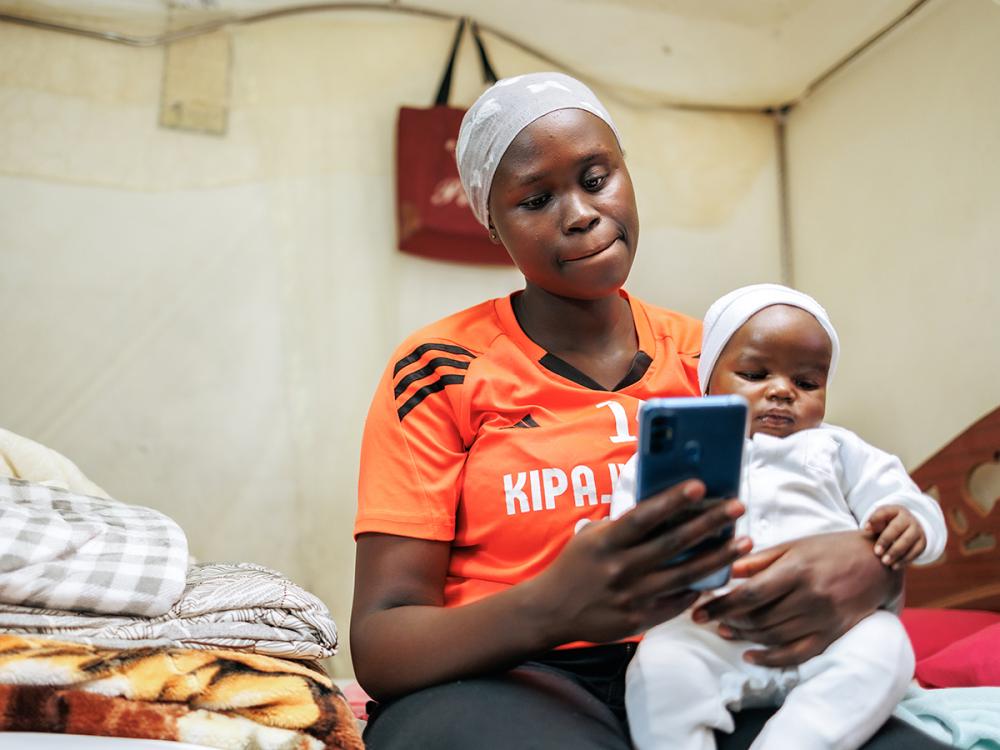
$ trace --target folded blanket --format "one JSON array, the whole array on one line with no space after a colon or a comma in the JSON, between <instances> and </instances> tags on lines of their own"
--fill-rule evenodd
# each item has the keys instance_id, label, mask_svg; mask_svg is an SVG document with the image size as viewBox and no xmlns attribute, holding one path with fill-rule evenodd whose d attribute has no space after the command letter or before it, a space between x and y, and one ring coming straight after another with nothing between
<instances>
[{"instance_id":1,"label":"folded blanket","mask_svg":"<svg viewBox=\"0 0 1000 750\"><path fill-rule=\"evenodd\" d=\"M913 686L909 689L904 699L894 711L894 715L915 726L932 736L955 747L967 750L1000 750L1000 687L977 687L932 689L928 690Z\"/></svg>"},{"instance_id":2,"label":"folded blanket","mask_svg":"<svg viewBox=\"0 0 1000 750\"><path fill-rule=\"evenodd\" d=\"M21 480L0 476L0 603L66 610L153 616L165 614L184 590L188 551L186 535L172 520L157 511Z\"/></svg>"},{"instance_id":3,"label":"folded blanket","mask_svg":"<svg viewBox=\"0 0 1000 750\"><path fill-rule=\"evenodd\" d=\"M275 571L249 563L218 563L194 565L188 572L187 584L182 596L166 614L153 618L115 617L5 605L0 605L0 631L26 635L47 635L110 648L169 647L202 649L229 648L285 658L314 660L333 656L337 646L336 626L322 602Z\"/></svg>"},{"instance_id":4,"label":"folded blanket","mask_svg":"<svg viewBox=\"0 0 1000 750\"><path fill-rule=\"evenodd\" d=\"M148 649L112 650L47 639L0 635L0 731L35 731L180 741L231 750L362 750L363 743L346 700L323 672L298 662L221 650Z\"/></svg>"}]
</instances>

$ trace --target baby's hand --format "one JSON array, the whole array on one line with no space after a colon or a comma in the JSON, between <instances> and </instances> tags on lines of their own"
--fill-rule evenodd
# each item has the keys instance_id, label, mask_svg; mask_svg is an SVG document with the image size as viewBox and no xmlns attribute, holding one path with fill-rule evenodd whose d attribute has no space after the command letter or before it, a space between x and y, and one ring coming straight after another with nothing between
<instances>
[{"instance_id":1,"label":"baby's hand","mask_svg":"<svg viewBox=\"0 0 1000 750\"><path fill-rule=\"evenodd\" d=\"M864 526L864 533L871 538L875 538L874 553L880 557L883 564L897 570L905 564L913 561L923 552L926 546L925 536L922 527L913 515L904 507L892 505L882 507L875 511Z\"/></svg>"}]
</instances>

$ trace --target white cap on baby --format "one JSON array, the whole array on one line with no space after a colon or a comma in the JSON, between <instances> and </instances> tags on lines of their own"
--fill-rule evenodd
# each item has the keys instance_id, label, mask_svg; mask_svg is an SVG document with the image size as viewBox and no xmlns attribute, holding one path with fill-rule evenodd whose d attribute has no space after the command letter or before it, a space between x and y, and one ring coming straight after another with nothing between
<instances>
[{"instance_id":1,"label":"white cap on baby","mask_svg":"<svg viewBox=\"0 0 1000 750\"><path fill-rule=\"evenodd\" d=\"M775 305L786 305L800 308L811 314L828 334L832 345L832 353L827 382L831 381L837 365L840 350L839 339L826 311L815 299L804 293L779 284L767 283L742 287L727 294L711 305L704 318L702 347L698 368L699 381L703 395L707 389L712 372L719 357L729 340L747 320L762 309Z\"/></svg>"}]
</instances>

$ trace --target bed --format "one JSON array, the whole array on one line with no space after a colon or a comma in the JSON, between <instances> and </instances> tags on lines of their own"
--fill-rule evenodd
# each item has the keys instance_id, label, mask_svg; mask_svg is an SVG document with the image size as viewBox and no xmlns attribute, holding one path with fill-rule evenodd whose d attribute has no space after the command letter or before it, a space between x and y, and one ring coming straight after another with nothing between
<instances>
[{"instance_id":1,"label":"bed","mask_svg":"<svg viewBox=\"0 0 1000 750\"><path fill-rule=\"evenodd\" d=\"M949 537L943 559L929 566L911 569L907 572L903 621L912 640L917 660L916 677L927 688L1000 686L1000 486L1000 407L985 415L911 473L916 483L940 502L948 527Z\"/></svg>"},{"instance_id":2,"label":"bed","mask_svg":"<svg viewBox=\"0 0 1000 750\"><path fill-rule=\"evenodd\" d=\"M75 644L51 663L64 665L67 658L84 671L121 680L126 672L145 675L157 686L140 699L106 695L80 684L75 688L50 677L47 684L0 685L0 750L182 750L217 747L329 750L362 748L354 716L363 719L365 696L356 683L338 688L322 671L301 663L215 651L210 658L183 653L163 654L150 649L136 661ZM903 619L917 654L917 679L926 687L1000 686L1000 451L1000 407L976 422L911 474L920 487L939 499L951 533L943 560L931 566L909 570ZM237 731L255 722L256 744L239 744L206 734L201 742L176 733L177 719L201 711L208 727L230 720ZM236 677L242 682L224 704L209 689L221 674ZM8 657L23 646L0 634L0 663L6 646ZM172 680L163 679L162 664L171 663ZM151 725L137 720L140 715L154 718ZM305 718L294 719L295 711L307 709Z\"/></svg>"},{"instance_id":3,"label":"bed","mask_svg":"<svg viewBox=\"0 0 1000 750\"><path fill-rule=\"evenodd\" d=\"M922 490L936 497L943 510L949 530L949 538L943 559L931 566L913 569L907 574L906 599L908 606L988 610L1000 613L1000 549L997 542L1000 534L1000 407L971 426L910 474Z\"/></svg>"}]
</instances>

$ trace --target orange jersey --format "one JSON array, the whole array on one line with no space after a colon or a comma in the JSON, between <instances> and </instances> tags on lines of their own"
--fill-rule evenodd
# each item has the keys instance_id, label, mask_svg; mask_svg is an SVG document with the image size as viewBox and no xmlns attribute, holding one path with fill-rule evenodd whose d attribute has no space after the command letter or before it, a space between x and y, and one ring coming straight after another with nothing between
<instances>
[{"instance_id":1,"label":"orange jersey","mask_svg":"<svg viewBox=\"0 0 1000 750\"><path fill-rule=\"evenodd\" d=\"M463 605L537 575L552 562L573 533L578 520L606 517L614 483L623 464L636 450L638 404L653 396L698 396L697 363L701 340L701 321L647 305L621 292L630 302L640 345L631 370L615 390L607 390L529 339L517 323L509 297L488 301L434 323L409 337L394 355L378 387L366 423L362 447L358 509L354 533L376 532L452 543L452 549L444 597L446 606Z\"/></svg>"}]
</instances>

